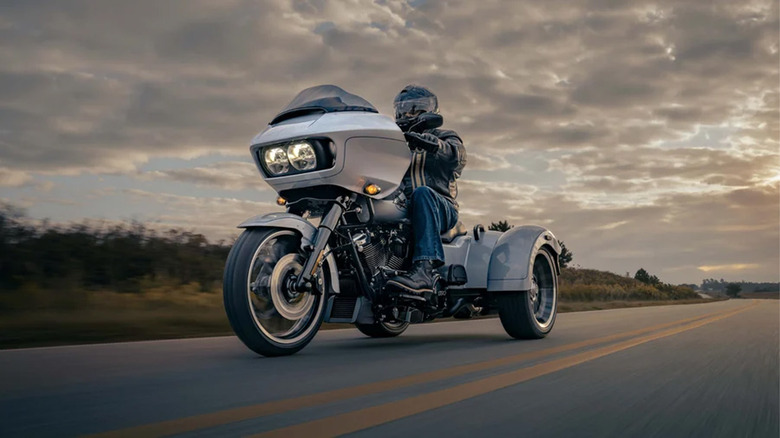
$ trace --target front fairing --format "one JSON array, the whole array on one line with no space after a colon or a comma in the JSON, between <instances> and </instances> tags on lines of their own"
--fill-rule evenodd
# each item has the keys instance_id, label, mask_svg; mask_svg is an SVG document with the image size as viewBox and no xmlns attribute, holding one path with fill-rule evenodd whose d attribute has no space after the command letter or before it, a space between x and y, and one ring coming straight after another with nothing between
<instances>
[{"instance_id":1,"label":"front fairing","mask_svg":"<svg viewBox=\"0 0 780 438\"><path fill-rule=\"evenodd\" d=\"M376 184L383 190L371 198L382 199L398 188L410 163L411 155L402 132L391 118L377 113L346 111L303 115L269 126L252 140L251 151L256 164L267 183L278 192L294 189L322 186L336 186L355 192L362 193L365 186L370 183ZM268 146L288 143L307 138L326 138L333 142L334 159L332 167L309 172L274 177L266 175L261 164L263 149Z\"/></svg>"}]
</instances>

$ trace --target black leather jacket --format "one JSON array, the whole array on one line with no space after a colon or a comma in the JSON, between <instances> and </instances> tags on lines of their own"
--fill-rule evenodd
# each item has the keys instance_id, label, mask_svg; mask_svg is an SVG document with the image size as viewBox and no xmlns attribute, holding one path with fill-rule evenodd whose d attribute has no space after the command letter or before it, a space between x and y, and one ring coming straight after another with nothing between
<instances>
[{"instance_id":1,"label":"black leather jacket","mask_svg":"<svg viewBox=\"0 0 780 438\"><path fill-rule=\"evenodd\" d=\"M453 204L457 210L458 206L456 199L458 192L456 179L461 176L462 171L466 164L466 152L461 139L453 130L432 129L424 132L434 134L439 140L439 147L435 154L420 150L414 152L411 165L404 177L402 185L405 195L409 200L414 189L420 186L428 186L443 196Z\"/></svg>"}]
</instances>

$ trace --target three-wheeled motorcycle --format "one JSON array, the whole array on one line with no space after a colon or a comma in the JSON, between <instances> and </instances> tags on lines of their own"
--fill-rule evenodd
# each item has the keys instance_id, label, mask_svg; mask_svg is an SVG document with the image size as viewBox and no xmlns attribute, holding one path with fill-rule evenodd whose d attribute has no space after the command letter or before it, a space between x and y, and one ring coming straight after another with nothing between
<instances>
[{"instance_id":1,"label":"three-wheeled motorcycle","mask_svg":"<svg viewBox=\"0 0 780 438\"><path fill-rule=\"evenodd\" d=\"M387 280L410 269L413 237L404 193L400 185L412 159L403 134L392 118L380 114L368 101L330 84L302 90L251 142L250 152L262 177L278 194L277 203L287 210L253 217L238 226L244 229L229 253L224 274L224 304L232 329L248 348L264 356L290 355L300 350L314 338L322 322L352 323L365 335L377 338L399 336L411 324L449 317L465 319L497 312L507 334L518 339L542 338L550 332L556 319L559 242L549 230L538 226L517 226L505 232L487 231L479 223L469 230L460 222L441 236L446 264L435 271L433 292L424 295L408 294L386 287ZM420 130L441 126L441 115L431 114L421 118Z\"/></svg>"}]
</instances>

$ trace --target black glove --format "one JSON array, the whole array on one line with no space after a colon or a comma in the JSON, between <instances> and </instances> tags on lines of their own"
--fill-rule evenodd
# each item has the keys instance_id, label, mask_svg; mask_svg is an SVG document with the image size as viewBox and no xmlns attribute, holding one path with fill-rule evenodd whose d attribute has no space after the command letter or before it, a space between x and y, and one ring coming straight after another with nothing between
<instances>
[{"instance_id":1,"label":"black glove","mask_svg":"<svg viewBox=\"0 0 780 438\"><path fill-rule=\"evenodd\" d=\"M413 150L420 149L432 153L439 149L439 139L435 135L428 133L405 132L404 135L408 143L409 148Z\"/></svg>"}]
</instances>

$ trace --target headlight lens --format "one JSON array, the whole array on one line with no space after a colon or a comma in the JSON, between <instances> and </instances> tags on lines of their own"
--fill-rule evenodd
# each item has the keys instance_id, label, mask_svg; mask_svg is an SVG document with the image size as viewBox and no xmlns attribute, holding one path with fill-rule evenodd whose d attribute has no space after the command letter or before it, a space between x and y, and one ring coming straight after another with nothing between
<instances>
[{"instance_id":1,"label":"headlight lens","mask_svg":"<svg viewBox=\"0 0 780 438\"><path fill-rule=\"evenodd\" d=\"M288 172L290 163L288 159L287 152L282 148L277 147L266 150L264 154L264 158L266 166L270 173L274 175L279 175Z\"/></svg>"},{"instance_id":2,"label":"headlight lens","mask_svg":"<svg viewBox=\"0 0 780 438\"><path fill-rule=\"evenodd\" d=\"M294 168L300 171L305 171L315 169L317 165L317 161L315 151L311 144L304 142L300 142L288 146L287 151L287 157Z\"/></svg>"}]
</instances>

